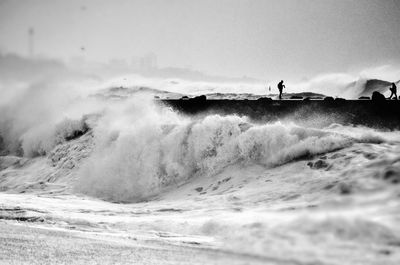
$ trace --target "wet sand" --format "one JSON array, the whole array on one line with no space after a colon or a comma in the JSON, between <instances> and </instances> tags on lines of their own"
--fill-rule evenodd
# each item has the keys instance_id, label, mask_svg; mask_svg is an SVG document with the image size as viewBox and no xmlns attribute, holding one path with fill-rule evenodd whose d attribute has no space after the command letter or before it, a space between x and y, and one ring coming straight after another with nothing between
<instances>
[{"instance_id":1,"label":"wet sand","mask_svg":"<svg viewBox=\"0 0 400 265\"><path fill-rule=\"evenodd\" d=\"M78 231L49 229L29 226L22 224L0 223L0 264L239 264L291 264L287 262L280 262L263 258L240 255L228 252L216 251L201 248L181 246L176 246L157 241L139 241L136 239L121 238L116 236L109 236L93 233L86 233Z\"/></svg>"}]
</instances>

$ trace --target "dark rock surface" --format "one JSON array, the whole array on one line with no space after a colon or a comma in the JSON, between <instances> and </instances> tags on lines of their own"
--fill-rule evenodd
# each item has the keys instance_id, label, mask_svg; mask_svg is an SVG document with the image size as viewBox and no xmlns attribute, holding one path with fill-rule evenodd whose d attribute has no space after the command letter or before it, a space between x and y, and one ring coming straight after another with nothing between
<instances>
[{"instance_id":1,"label":"dark rock surface","mask_svg":"<svg viewBox=\"0 0 400 265\"><path fill-rule=\"evenodd\" d=\"M372 95L372 101L385 101L386 99L383 94L380 93L376 91L374 91Z\"/></svg>"},{"instance_id":2,"label":"dark rock surface","mask_svg":"<svg viewBox=\"0 0 400 265\"><path fill-rule=\"evenodd\" d=\"M280 119L289 117L293 120L302 122L312 117L327 118L331 118L334 123L336 119L338 123L346 125L363 125L375 128L392 129L400 129L400 101L396 100L357 100L333 101L327 102L323 100L205 100L197 100L193 99L185 100L160 100L156 102L169 106L181 113L189 115L203 115L212 114L229 115L234 114L248 117L254 121L265 122L272 122Z\"/></svg>"},{"instance_id":3,"label":"dark rock surface","mask_svg":"<svg viewBox=\"0 0 400 265\"><path fill-rule=\"evenodd\" d=\"M259 100L257 101L265 102L272 101L272 99L268 97L263 97L256 100Z\"/></svg>"},{"instance_id":4,"label":"dark rock surface","mask_svg":"<svg viewBox=\"0 0 400 265\"><path fill-rule=\"evenodd\" d=\"M325 161L320 159L313 163L314 162L310 162L307 164L310 168L315 169L321 169L328 168L329 166L329 164Z\"/></svg>"}]
</instances>

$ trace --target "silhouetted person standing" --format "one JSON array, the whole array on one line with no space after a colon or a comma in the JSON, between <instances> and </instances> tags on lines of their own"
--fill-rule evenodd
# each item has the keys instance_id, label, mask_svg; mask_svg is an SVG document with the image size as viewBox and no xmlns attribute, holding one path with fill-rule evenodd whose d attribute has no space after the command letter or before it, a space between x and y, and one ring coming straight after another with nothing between
<instances>
[{"instance_id":1,"label":"silhouetted person standing","mask_svg":"<svg viewBox=\"0 0 400 265\"><path fill-rule=\"evenodd\" d=\"M283 88L285 88L285 85L283 83L284 81L282 80L278 83L277 87L278 86L279 94L279 98L281 101L282 97Z\"/></svg>"},{"instance_id":2,"label":"silhouetted person standing","mask_svg":"<svg viewBox=\"0 0 400 265\"><path fill-rule=\"evenodd\" d=\"M392 83L392 87L390 88L391 94L389 98L390 100L394 94L396 100L398 99L397 94L397 88L395 84L396 83Z\"/></svg>"}]
</instances>

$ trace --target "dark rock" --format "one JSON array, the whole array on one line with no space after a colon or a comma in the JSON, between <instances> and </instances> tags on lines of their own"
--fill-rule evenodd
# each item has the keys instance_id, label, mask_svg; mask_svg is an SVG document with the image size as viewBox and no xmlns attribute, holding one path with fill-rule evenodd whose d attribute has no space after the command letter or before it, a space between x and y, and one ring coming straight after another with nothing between
<instances>
[{"instance_id":1,"label":"dark rock","mask_svg":"<svg viewBox=\"0 0 400 265\"><path fill-rule=\"evenodd\" d=\"M335 102L345 102L346 100L347 99L341 98L335 98Z\"/></svg>"},{"instance_id":2,"label":"dark rock","mask_svg":"<svg viewBox=\"0 0 400 265\"><path fill-rule=\"evenodd\" d=\"M267 97L261 97L263 98L258 98L257 101L266 102L270 102L273 100L271 98Z\"/></svg>"},{"instance_id":3,"label":"dark rock","mask_svg":"<svg viewBox=\"0 0 400 265\"><path fill-rule=\"evenodd\" d=\"M363 125L374 128L390 129L394 129L398 130L400 126L400 101L383 101L383 103L357 100L347 100L343 103L333 102L326 102L322 100L315 100L311 97L308 101L283 100L281 101L274 100L270 102L262 102L255 100L208 100L203 103L198 103L185 100L160 100L159 103L167 105L181 113L190 115L199 114L219 113L224 115L235 114L241 116L246 116L255 121L266 122L275 121L285 117L294 112L296 119L304 120L307 116L311 112L328 117L330 119L336 118L341 118L345 124Z\"/></svg>"},{"instance_id":4,"label":"dark rock","mask_svg":"<svg viewBox=\"0 0 400 265\"><path fill-rule=\"evenodd\" d=\"M189 100L192 102L200 102L202 103L206 101L207 99L208 98L204 95L199 96L195 97Z\"/></svg>"},{"instance_id":5,"label":"dark rock","mask_svg":"<svg viewBox=\"0 0 400 265\"><path fill-rule=\"evenodd\" d=\"M329 165L326 161L322 160L317 160L315 163L311 162L307 163L308 166L313 169L317 169L328 168L329 166Z\"/></svg>"},{"instance_id":6,"label":"dark rock","mask_svg":"<svg viewBox=\"0 0 400 265\"><path fill-rule=\"evenodd\" d=\"M380 93L376 91L374 91L372 95L372 101L381 102L386 100L386 99L383 94Z\"/></svg>"},{"instance_id":7,"label":"dark rock","mask_svg":"<svg viewBox=\"0 0 400 265\"><path fill-rule=\"evenodd\" d=\"M383 174L383 179L388 182L394 184L399 184L400 182L400 172L397 170L393 168L390 168L386 170L385 171Z\"/></svg>"},{"instance_id":8,"label":"dark rock","mask_svg":"<svg viewBox=\"0 0 400 265\"><path fill-rule=\"evenodd\" d=\"M188 96L184 96L179 99L183 100L188 100L190 98Z\"/></svg>"},{"instance_id":9,"label":"dark rock","mask_svg":"<svg viewBox=\"0 0 400 265\"><path fill-rule=\"evenodd\" d=\"M334 98L332 97L325 97L324 100L324 102L334 102Z\"/></svg>"},{"instance_id":10,"label":"dark rock","mask_svg":"<svg viewBox=\"0 0 400 265\"><path fill-rule=\"evenodd\" d=\"M204 95L200 95L202 96L195 97L195 99L202 100L207 100L207 97Z\"/></svg>"},{"instance_id":11,"label":"dark rock","mask_svg":"<svg viewBox=\"0 0 400 265\"><path fill-rule=\"evenodd\" d=\"M290 99L299 99L300 100L304 98L300 96L299 96L291 96Z\"/></svg>"},{"instance_id":12,"label":"dark rock","mask_svg":"<svg viewBox=\"0 0 400 265\"><path fill-rule=\"evenodd\" d=\"M347 195L352 193L352 186L350 184L346 183L340 183L338 187L339 187L339 192L344 195Z\"/></svg>"},{"instance_id":13,"label":"dark rock","mask_svg":"<svg viewBox=\"0 0 400 265\"><path fill-rule=\"evenodd\" d=\"M203 187L199 187L195 189L197 192L202 192L203 191Z\"/></svg>"},{"instance_id":14,"label":"dark rock","mask_svg":"<svg viewBox=\"0 0 400 265\"><path fill-rule=\"evenodd\" d=\"M309 97L307 97L302 100L304 101L310 101L311 98Z\"/></svg>"},{"instance_id":15,"label":"dark rock","mask_svg":"<svg viewBox=\"0 0 400 265\"><path fill-rule=\"evenodd\" d=\"M317 169L326 168L329 166L327 162L326 164L326 162L322 160L319 160L315 162L313 166L313 168Z\"/></svg>"},{"instance_id":16,"label":"dark rock","mask_svg":"<svg viewBox=\"0 0 400 265\"><path fill-rule=\"evenodd\" d=\"M370 97L364 96L360 97L359 96L359 100L370 100Z\"/></svg>"}]
</instances>

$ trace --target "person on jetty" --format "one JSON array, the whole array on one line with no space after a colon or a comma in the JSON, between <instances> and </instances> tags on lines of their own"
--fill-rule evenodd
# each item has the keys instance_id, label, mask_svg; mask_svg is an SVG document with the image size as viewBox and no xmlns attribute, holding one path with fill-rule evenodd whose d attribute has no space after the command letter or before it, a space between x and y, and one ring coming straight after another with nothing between
<instances>
[{"instance_id":1,"label":"person on jetty","mask_svg":"<svg viewBox=\"0 0 400 265\"><path fill-rule=\"evenodd\" d=\"M392 83L392 87L390 88L391 94L389 98L388 99L390 100L394 94L394 98L397 100L398 99L397 94L397 88L395 83Z\"/></svg>"},{"instance_id":2,"label":"person on jetty","mask_svg":"<svg viewBox=\"0 0 400 265\"><path fill-rule=\"evenodd\" d=\"M283 83L285 82L282 80L278 83L277 87L278 86L279 94L279 98L281 101L282 97L283 88L285 88L285 86Z\"/></svg>"}]
</instances>

